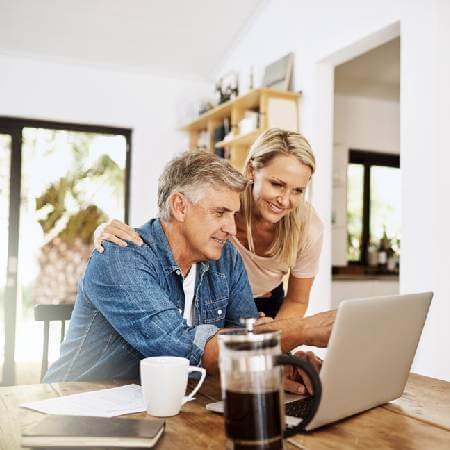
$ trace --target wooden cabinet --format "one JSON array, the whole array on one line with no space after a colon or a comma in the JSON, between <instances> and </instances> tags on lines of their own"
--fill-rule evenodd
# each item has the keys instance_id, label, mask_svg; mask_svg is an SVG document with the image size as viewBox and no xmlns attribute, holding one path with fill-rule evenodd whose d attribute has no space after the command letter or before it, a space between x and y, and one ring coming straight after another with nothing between
<instances>
[{"instance_id":1,"label":"wooden cabinet","mask_svg":"<svg viewBox=\"0 0 450 450\"><path fill-rule=\"evenodd\" d=\"M238 97L220 105L202 115L184 127L189 135L189 146L191 150L202 148L215 153L225 148L225 157L229 157L231 163L237 170L242 168L250 146L261 133L269 128L276 127L296 131L298 130L298 101L301 94L293 92L282 91L266 88L259 88L251 91L245 95ZM216 129L223 126L225 120L230 124L229 133L225 139L216 141ZM252 111L259 114L255 126L244 127L243 119Z\"/></svg>"}]
</instances>

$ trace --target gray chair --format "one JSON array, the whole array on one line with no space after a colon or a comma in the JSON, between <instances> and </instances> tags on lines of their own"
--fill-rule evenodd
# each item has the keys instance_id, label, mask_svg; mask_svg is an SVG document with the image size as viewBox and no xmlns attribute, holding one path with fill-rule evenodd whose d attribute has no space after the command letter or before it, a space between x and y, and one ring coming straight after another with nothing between
<instances>
[{"instance_id":1,"label":"gray chair","mask_svg":"<svg viewBox=\"0 0 450 450\"><path fill-rule=\"evenodd\" d=\"M47 370L48 366L49 338L49 332L50 322L55 321L61 321L61 327L60 342L62 342L65 336L65 321L70 319L75 304L60 304L58 305L36 305L34 308L34 315L35 321L44 321L44 340L42 360L41 371L41 382Z\"/></svg>"}]
</instances>

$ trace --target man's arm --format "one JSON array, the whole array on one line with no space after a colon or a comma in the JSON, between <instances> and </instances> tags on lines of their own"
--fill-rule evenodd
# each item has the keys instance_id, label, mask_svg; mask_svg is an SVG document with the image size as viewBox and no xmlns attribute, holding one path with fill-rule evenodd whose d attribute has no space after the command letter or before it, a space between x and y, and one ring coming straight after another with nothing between
<instances>
[{"instance_id":1,"label":"man's arm","mask_svg":"<svg viewBox=\"0 0 450 450\"><path fill-rule=\"evenodd\" d=\"M158 284L158 272L146 256L148 249L147 245L140 247L130 246L123 248L107 243L103 255L94 252L87 267L83 283L84 293L110 324L131 346L145 356L171 355L187 357L193 365L198 365L201 361L204 345L217 331L217 326L207 324L191 327L187 325L175 303L170 300L168 293Z\"/></svg>"},{"instance_id":2,"label":"man's arm","mask_svg":"<svg viewBox=\"0 0 450 450\"><path fill-rule=\"evenodd\" d=\"M262 325L258 325L254 328L259 331L281 331L281 351L285 353L301 345L307 345L321 347L326 347L328 343L332 327L334 323L336 312L334 310L316 314L305 318L297 318L281 320L276 320ZM207 342L203 352L202 363L203 367L210 373L218 373L218 360L219 352L217 338L219 332Z\"/></svg>"},{"instance_id":3,"label":"man's arm","mask_svg":"<svg viewBox=\"0 0 450 450\"><path fill-rule=\"evenodd\" d=\"M259 331L281 331L281 351L285 353L301 345L307 345L321 347L327 346L336 314L336 310L316 314L303 318L297 318L281 320L276 320L254 327ZM218 370L218 355L219 353L217 340L217 336L220 332L226 330L220 330L217 334L208 341L205 347L202 362L206 370L211 373L216 373Z\"/></svg>"}]
</instances>

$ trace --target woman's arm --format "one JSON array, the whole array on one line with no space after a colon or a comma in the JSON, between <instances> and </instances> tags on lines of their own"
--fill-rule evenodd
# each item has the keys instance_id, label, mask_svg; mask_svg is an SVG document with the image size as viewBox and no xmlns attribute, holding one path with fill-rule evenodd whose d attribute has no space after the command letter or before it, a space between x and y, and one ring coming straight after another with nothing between
<instances>
[{"instance_id":1,"label":"woman's arm","mask_svg":"<svg viewBox=\"0 0 450 450\"><path fill-rule=\"evenodd\" d=\"M143 242L138 233L130 226L116 219L113 219L108 222L102 224L98 226L94 233L94 247L99 253L103 253L102 240L108 240L122 247L126 247L127 245L126 241L130 241L140 246Z\"/></svg>"},{"instance_id":2,"label":"woman's arm","mask_svg":"<svg viewBox=\"0 0 450 450\"><path fill-rule=\"evenodd\" d=\"M323 225L320 219L315 212L313 212L306 240L301 250L298 254L295 264L291 269L288 285L288 289L287 294L279 311L276 317L278 319L284 319L290 317L304 316L308 306L311 288L318 270L323 238Z\"/></svg>"},{"instance_id":3,"label":"woman's arm","mask_svg":"<svg viewBox=\"0 0 450 450\"><path fill-rule=\"evenodd\" d=\"M276 317L277 320L282 319L286 319L296 317L303 317L305 314L308 306L310 293L314 278L296 278L291 273L288 283L288 292Z\"/></svg>"}]
</instances>

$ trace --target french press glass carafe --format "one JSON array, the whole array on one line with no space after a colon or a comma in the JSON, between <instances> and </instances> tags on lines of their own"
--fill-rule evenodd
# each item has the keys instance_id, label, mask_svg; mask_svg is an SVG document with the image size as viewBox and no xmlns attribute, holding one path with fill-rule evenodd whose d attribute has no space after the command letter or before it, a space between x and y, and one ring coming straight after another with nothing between
<instances>
[{"instance_id":1,"label":"french press glass carafe","mask_svg":"<svg viewBox=\"0 0 450 450\"><path fill-rule=\"evenodd\" d=\"M244 319L245 328L229 330L219 334L221 383L225 417L225 430L227 442L227 449L258 450L274 450L283 448L283 438L302 430L312 419L320 401L321 391L320 380L316 371L308 362L294 356L281 354L280 331L258 332L252 328L257 319ZM310 379L314 390L314 405L298 426L285 431L285 421L282 366L287 364L296 366L303 370Z\"/></svg>"}]
</instances>

